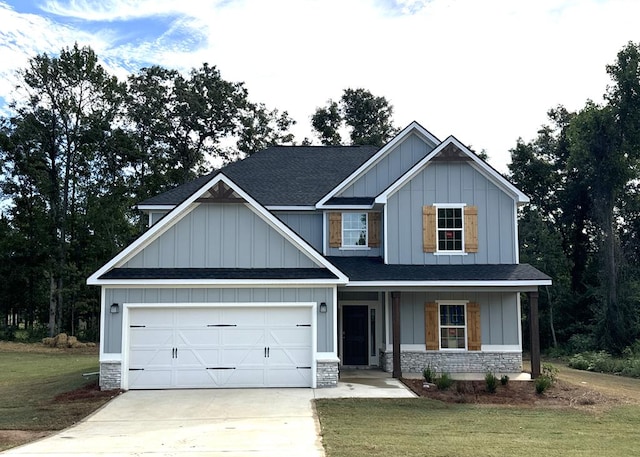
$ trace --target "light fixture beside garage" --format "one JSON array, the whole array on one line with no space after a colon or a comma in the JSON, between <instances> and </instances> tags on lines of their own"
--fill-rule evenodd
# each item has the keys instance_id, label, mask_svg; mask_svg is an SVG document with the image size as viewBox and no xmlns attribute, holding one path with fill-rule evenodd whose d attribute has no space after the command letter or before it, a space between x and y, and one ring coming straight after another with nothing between
<instances>
[{"instance_id":1,"label":"light fixture beside garage","mask_svg":"<svg viewBox=\"0 0 640 457\"><path fill-rule=\"evenodd\" d=\"M113 303L110 308L110 312L111 314L115 314L119 313L119 304L117 303Z\"/></svg>"},{"instance_id":2,"label":"light fixture beside garage","mask_svg":"<svg viewBox=\"0 0 640 457\"><path fill-rule=\"evenodd\" d=\"M326 302L321 302L319 308L319 312L322 313L326 313L327 311L327 306Z\"/></svg>"}]
</instances>

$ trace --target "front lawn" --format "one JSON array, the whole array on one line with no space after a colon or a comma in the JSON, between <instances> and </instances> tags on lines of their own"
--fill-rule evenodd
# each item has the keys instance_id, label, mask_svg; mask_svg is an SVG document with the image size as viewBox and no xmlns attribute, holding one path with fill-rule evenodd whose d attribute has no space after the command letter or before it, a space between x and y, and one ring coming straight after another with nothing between
<instances>
[{"instance_id":1,"label":"front lawn","mask_svg":"<svg viewBox=\"0 0 640 457\"><path fill-rule=\"evenodd\" d=\"M0 347L0 450L13 446L30 438L30 432L62 430L85 417L107 401L113 394L101 392L95 386L98 377L84 378L82 374L98 371L98 357L96 351L89 353L72 350L39 350L38 345L8 345L4 343ZM8 431L21 431L12 434Z\"/></svg>"},{"instance_id":2,"label":"front lawn","mask_svg":"<svg viewBox=\"0 0 640 457\"><path fill-rule=\"evenodd\" d=\"M328 457L416 456L469 457L523 455L599 457L605 456L640 456L640 443L636 434L640 426L640 406L616 406L610 409L593 411L570 409L452 404L422 398L409 399L320 399L316 404L322 428L322 438Z\"/></svg>"}]
</instances>

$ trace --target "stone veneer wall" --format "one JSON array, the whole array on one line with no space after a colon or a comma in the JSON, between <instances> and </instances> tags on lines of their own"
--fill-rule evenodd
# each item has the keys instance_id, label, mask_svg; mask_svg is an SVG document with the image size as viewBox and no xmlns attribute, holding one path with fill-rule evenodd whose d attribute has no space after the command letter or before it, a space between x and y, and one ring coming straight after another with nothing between
<instances>
[{"instance_id":1,"label":"stone veneer wall","mask_svg":"<svg viewBox=\"0 0 640 457\"><path fill-rule=\"evenodd\" d=\"M422 373L423 369L429 365L438 372L459 373L485 373L489 371L495 373L513 373L522 371L522 352L443 352L437 351L420 352L402 351L401 356L401 371L405 373ZM385 372L393 372L393 355L390 351L381 353L380 362Z\"/></svg>"},{"instance_id":2,"label":"stone veneer wall","mask_svg":"<svg viewBox=\"0 0 640 457\"><path fill-rule=\"evenodd\" d=\"M121 385L121 363L117 361L115 362L100 362L99 385L101 390L105 390L120 389Z\"/></svg>"},{"instance_id":3,"label":"stone veneer wall","mask_svg":"<svg viewBox=\"0 0 640 457\"><path fill-rule=\"evenodd\" d=\"M317 388L337 387L338 383L339 373L339 361L318 361L317 364L316 380L316 384Z\"/></svg>"}]
</instances>

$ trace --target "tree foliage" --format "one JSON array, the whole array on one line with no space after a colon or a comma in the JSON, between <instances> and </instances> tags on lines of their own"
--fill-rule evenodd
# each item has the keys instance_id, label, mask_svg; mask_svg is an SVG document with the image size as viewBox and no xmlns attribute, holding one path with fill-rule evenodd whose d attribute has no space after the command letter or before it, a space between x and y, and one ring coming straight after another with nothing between
<instances>
[{"instance_id":1,"label":"tree foliage","mask_svg":"<svg viewBox=\"0 0 640 457\"><path fill-rule=\"evenodd\" d=\"M563 106L550 111L551 126L544 126L533 141L526 143L520 141L512 151L511 177L518 186L531 195L534 205L521 214L520 235L523 242L523 257L555 276L554 295L564 297L560 302L555 324L560 330L561 342L570 343L578 334L587 337L594 346L618 352L640 336L638 301L640 277L632 259L637 258L638 200L638 167L640 156L640 45L629 43L619 52L615 63L606 67L613 83L608 87L603 105L588 101L577 113L569 113ZM548 243L551 235L559 241L554 246ZM565 265L566 275L553 265ZM546 232L541 229L540 222L547 226Z\"/></svg>"},{"instance_id":2,"label":"tree foliage","mask_svg":"<svg viewBox=\"0 0 640 457\"><path fill-rule=\"evenodd\" d=\"M187 181L210 168L252 153L266 146L294 141L289 129L293 124L287 113L268 109L264 104L251 101L243 83L224 80L216 67L205 64L186 75L157 66L142 69L121 82L101 66L93 49L76 45L62 50L58 56L40 55L34 57L20 74L21 83L9 117L0 119L0 188L4 210L0 214L0 257L4 281L0 293L0 311L7 321L14 312L30 323L46 324L51 334L64 330L75 333L81 321L92 328L86 337L97 337L99 292L85 285L86 278L131 241L143 229L142 218L132 208L135 203Z\"/></svg>"},{"instance_id":3,"label":"tree foliage","mask_svg":"<svg viewBox=\"0 0 640 457\"><path fill-rule=\"evenodd\" d=\"M326 106L317 108L312 118L312 126L323 145L333 145L342 143L341 129L346 128L349 132L350 144L357 145L370 145L381 146L386 143L397 133L398 129L394 127L392 122L393 108L385 97L374 96L370 91L360 88L356 89L346 88L339 102L329 100Z\"/></svg>"}]
</instances>

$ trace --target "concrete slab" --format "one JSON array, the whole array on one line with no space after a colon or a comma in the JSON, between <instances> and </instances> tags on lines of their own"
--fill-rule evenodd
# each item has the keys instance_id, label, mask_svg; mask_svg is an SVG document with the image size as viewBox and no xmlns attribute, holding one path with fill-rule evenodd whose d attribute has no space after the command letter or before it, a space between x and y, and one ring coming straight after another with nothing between
<instances>
[{"instance_id":1,"label":"concrete slab","mask_svg":"<svg viewBox=\"0 0 640 457\"><path fill-rule=\"evenodd\" d=\"M248 389L128 391L109 402L101 409L78 424L44 439L0 453L6 455L39 457L46 456L81 456L118 457L143 455L153 457L167 456L180 457L199 455L233 457L249 455L259 457L287 457L291 456L320 457L325 455L321 442L319 425L312 402L313 398L408 398L416 396L399 381L382 372L373 370L358 370L343 372L338 387L322 389Z\"/></svg>"},{"instance_id":2,"label":"concrete slab","mask_svg":"<svg viewBox=\"0 0 640 457\"><path fill-rule=\"evenodd\" d=\"M116 398L86 420L73 427L39 441L6 451L1 455L32 456L127 456L140 455L177 457L199 455L232 457L249 455L262 457L281 456L325 456L319 436L319 427L312 405L313 389L225 389L214 390L129 391Z\"/></svg>"}]
</instances>

